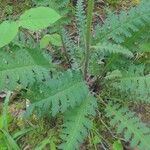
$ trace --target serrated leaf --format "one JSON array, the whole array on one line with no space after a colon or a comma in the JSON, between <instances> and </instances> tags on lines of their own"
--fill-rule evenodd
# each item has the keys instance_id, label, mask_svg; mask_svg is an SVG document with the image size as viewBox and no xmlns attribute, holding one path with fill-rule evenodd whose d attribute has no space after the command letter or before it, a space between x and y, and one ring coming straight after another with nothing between
<instances>
[{"instance_id":1,"label":"serrated leaf","mask_svg":"<svg viewBox=\"0 0 150 150\"><path fill-rule=\"evenodd\" d=\"M25 115L28 117L29 115L30 117L33 112L35 113L39 115L37 116L43 116L48 115L48 113L53 115L54 116L60 112L64 113L67 109L71 107L72 108L80 104L83 99L87 96L89 92L88 88L79 72L72 72L68 71L66 72L65 72L56 79L52 79L48 81L44 82L39 83L41 84L36 85L36 84L32 86L27 94L25 94L27 98L31 100L31 104L28 108Z\"/></svg>"},{"instance_id":2,"label":"serrated leaf","mask_svg":"<svg viewBox=\"0 0 150 150\"><path fill-rule=\"evenodd\" d=\"M115 104L109 103L106 108L105 110L106 114L110 119L110 125L114 127L114 125L116 129L118 134L123 133L125 138L124 138L127 143L129 141L132 148L137 147L140 149L138 150L149 150L150 148L149 142L150 136L150 128L147 127L146 124L142 123L139 118L135 116L135 113L130 111L128 108L122 107L120 109L119 105ZM112 121L113 119L113 123L112 125Z\"/></svg>"},{"instance_id":3,"label":"serrated leaf","mask_svg":"<svg viewBox=\"0 0 150 150\"><path fill-rule=\"evenodd\" d=\"M96 45L91 47L94 49L98 52L99 51L100 52L114 54L121 54L127 57L132 58L134 56L132 52L125 47L122 46L118 44L114 44L109 42L105 42L103 43L99 43Z\"/></svg>"},{"instance_id":4,"label":"serrated leaf","mask_svg":"<svg viewBox=\"0 0 150 150\"><path fill-rule=\"evenodd\" d=\"M15 22L4 21L4 22L0 24L0 48L8 44L9 43L14 39L17 34L18 30L18 24L19 23Z\"/></svg>"},{"instance_id":5,"label":"serrated leaf","mask_svg":"<svg viewBox=\"0 0 150 150\"><path fill-rule=\"evenodd\" d=\"M97 103L95 98L92 96L88 95L82 102L79 106L75 107L74 108L67 111L64 116L64 123L62 131L61 138L63 139L63 143L59 146L60 149L65 150L74 150L79 149L79 145L83 142L88 133L88 132L92 127L92 121L88 118L89 114L91 116L95 116L96 112L95 111L97 107Z\"/></svg>"},{"instance_id":6,"label":"serrated leaf","mask_svg":"<svg viewBox=\"0 0 150 150\"><path fill-rule=\"evenodd\" d=\"M12 47L13 51L11 52L3 50L0 51L0 65L1 63L0 70L0 90L7 89L11 90L15 89L18 85L18 80L22 88L26 88L29 85L35 82L35 80L41 81L42 80L49 77L49 67L50 69L52 65L50 62L50 58L45 52L41 51L38 49L33 49L23 48L21 49L17 47Z\"/></svg>"},{"instance_id":7,"label":"serrated leaf","mask_svg":"<svg viewBox=\"0 0 150 150\"><path fill-rule=\"evenodd\" d=\"M26 11L22 16L21 14L19 21L21 27L22 25L22 27L33 31L42 29L47 27L51 25L61 18L61 16L54 10L50 8L46 7L38 7L36 8L31 8L31 9Z\"/></svg>"}]
</instances>

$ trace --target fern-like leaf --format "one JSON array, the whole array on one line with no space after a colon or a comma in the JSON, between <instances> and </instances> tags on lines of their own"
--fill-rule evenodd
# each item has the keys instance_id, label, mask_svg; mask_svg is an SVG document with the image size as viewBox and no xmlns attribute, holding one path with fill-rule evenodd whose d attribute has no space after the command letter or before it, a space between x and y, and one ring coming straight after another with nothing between
<instances>
[{"instance_id":1,"label":"fern-like leaf","mask_svg":"<svg viewBox=\"0 0 150 150\"><path fill-rule=\"evenodd\" d=\"M76 45L69 35L67 31L64 29L62 31L63 44L64 43L66 50L70 55L71 58L74 62L75 60L75 54L77 50L77 46Z\"/></svg>"},{"instance_id":2,"label":"fern-like leaf","mask_svg":"<svg viewBox=\"0 0 150 150\"><path fill-rule=\"evenodd\" d=\"M128 71L123 73L123 76L119 79L118 80L118 81L113 83L113 86L118 89L119 89L127 94L131 93L130 94L130 97L134 99L133 100L137 99L143 102L150 102L149 93L150 95L150 74L145 75L144 72L144 68L145 68L142 64L141 66L135 67L136 66L131 66L128 70Z\"/></svg>"},{"instance_id":3,"label":"fern-like leaf","mask_svg":"<svg viewBox=\"0 0 150 150\"><path fill-rule=\"evenodd\" d=\"M66 50L70 57L70 62L72 63L72 67L74 68L78 68L81 63L81 59L82 61L84 54L83 56L83 52L77 44L75 43L74 42L71 38L66 30L62 30L62 34L64 46L65 46Z\"/></svg>"},{"instance_id":4,"label":"fern-like leaf","mask_svg":"<svg viewBox=\"0 0 150 150\"><path fill-rule=\"evenodd\" d=\"M85 29L86 25L85 27L86 24L86 20L85 22L86 18L84 8L84 4L83 6L84 2L83 0L79 0L77 1L76 10L76 16L78 31L80 39L81 42L85 42Z\"/></svg>"},{"instance_id":5,"label":"fern-like leaf","mask_svg":"<svg viewBox=\"0 0 150 150\"><path fill-rule=\"evenodd\" d=\"M54 117L57 113L61 112L65 112L68 108L69 107L73 107L81 103L81 101L85 99L89 92L88 88L81 76L80 73L73 73L69 71L58 77L58 79L50 79L52 80L45 82L47 83L42 83L39 85L33 86L28 93L28 94L26 97L31 100L31 104L27 111L27 114L25 115L29 116L34 112L38 114L40 116L42 116L48 113L53 115Z\"/></svg>"},{"instance_id":6,"label":"fern-like leaf","mask_svg":"<svg viewBox=\"0 0 150 150\"><path fill-rule=\"evenodd\" d=\"M112 126L116 126L117 131L118 135L120 133L124 133L124 137L126 141L130 141L132 147L134 147L138 146L139 150L149 150L150 148L150 143L149 145L150 139L150 130L145 124L141 122L139 118L135 116L135 113L131 112L126 108L120 108L119 105L116 105L108 104L105 111L106 112L106 116L110 118L110 125Z\"/></svg>"},{"instance_id":7,"label":"fern-like leaf","mask_svg":"<svg viewBox=\"0 0 150 150\"><path fill-rule=\"evenodd\" d=\"M99 25L97 28L97 32L96 38L102 41L107 41L111 39L112 40L117 43L123 43L125 39L131 37L133 33L137 32L143 27L147 24L150 24L150 1L145 0L141 2L141 3L138 7L134 7L129 10L128 12L124 11L122 11L119 15L119 16L115 14L110 14L106 20L104 25L100 27Z\"/></svg>"},{"instance_id":8,"label":"fern-like leaf","mask_svg":"<svg viewBox=\"0 0 150 150\"><path fill-rule=\"evenodd\" d=\"M67 150L72 150L79 149L79 145L83 142L88 133L88 130L92 128L92 122L89 118L88 119L89 115L94 116L95 114L95 110L97 106L97 104L95 98L91 96L88 96L88 97L84 99L82 103L78 106L74 108L69 110L65 113L64 119L64 123L61 137L63 140L65 142L60 145L60 149Z\"/></svg>"},{"instance_id":9,"label":"fern-like leaf","mask_svg":"<svg viewBox=\"0 0 150 150\"><path fill-rule=\"evenodd\" d=\"M116 54L114 53L122 54L128 57L133 57L132 51L131 53L128 49L117 44L114 44L106 42L107 43L100 43L95 46L92 46L92 48L94 48L96 52L98 51L105 54L106 53L113 53Z\"/></svg>"},{"instance_id":10,"label":"fern-like leaf","mask_svg":"<svg viewBox=\"0 0 150 150\"><path fill-rule=\"evenodd\" d=\"M17 47L13 47L13 52L4 50L5 49L0 50L0 62L1 66L0 67L0 90L7 88L10 89L15 89L19 82L21 84L22 88L25 88L28 84L32 84L36 80L41 81L45 78L47 78L49 77L49 73L52 68L52 65L50 65L49 59L48 55L42 53L40 50L36 49L22 49Z\"/></svg>"},{"instance_id":11,"label":"fern-like leaf","mask_svg":"<svg viewBox=\"0 0 150 150\"><path fill-rule=\"evenodd\" d=\"M130 38L125 39L124 43L122 44L126 47L131 49L130 50L132 49L132 51L136 51L135 50L140 52L139 46L144 43L148 42L150 39L150 29L149 31L150 27L150 23L141 28L140 29L138 32L136 32L133 34L132 35Z\"/></svg>"}]
</instances>

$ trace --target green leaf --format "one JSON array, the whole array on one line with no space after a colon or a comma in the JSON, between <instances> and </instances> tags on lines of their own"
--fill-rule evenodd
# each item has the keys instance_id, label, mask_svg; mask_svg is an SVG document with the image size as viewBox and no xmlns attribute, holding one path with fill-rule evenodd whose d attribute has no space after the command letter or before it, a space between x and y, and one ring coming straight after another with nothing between
<instances>
[{"instance_id":1,"label":"green leaf","mask_svg":"<svg viewBox=\"0 0 150 150\"><path fill-rule=\"evenodd\" d=\"M48 138L44 139L35 149L36 150L40 150L44 149L46 145L50 143L50 139Z\"/></svg>"},{"instance_id":2,"label":"green leaf","mask_svg":"<svg viewBox=\"0 0 150 150\"><path fill-rule=\"evenodd\" d=\"M4 131L6 130L0 129L1 132L2 130L2 132L6 138L9 145L9 147L10 145L12 149L16 150L20 150L20 149L16 142L15 141L9 133L9 132Z\"/></svg>"},{"instance_id":3,"label":"green leaf","mask_svg":"<svg viewBox=\"0 0 150 150\"><path fill-rule=\"evenodd\" d=\"M96 111L97 105L96 99L93 96L89 95L82 101L82 103L76 107L65 112L64 117L64 121L63 128L61 132L61 138L63 139L63 143L59 146L60 149L65 150L74 150L79 149L79 146L83 143L85 138L88 134L88 132L92 127L93 125L92 120L90 120L89 116L95 116L96 114L95 109Z\"/></svg>"},{"instance_id":4,"label":"green leaf","mask_svg":"<svg viewBox=\"0 0 150 150\"><path fill-rule=\"evenodd\" d=\"M22 129L22 130L17 132L13 135L13 139L15 139L17 141L23 136L27 133L35 129L36 128L31 127L29 128Z\"/></svg>"},{"instance_id":5,"label":"green leaf","mask_svg":"<svg viewBox=\"0 0 150 150\"><path fill-rule=\"evenodd\" d=\"M0 48L6 45L12 41L15 37L16 36L18 31L18 27L19 27L17 22L13 22L5 21L4 22L0 24Z\"/></svg>"},{"instance_id":6,"label":"green leaf","mask_svg":"<svg viewBox=\"0 0 150 150\"><path fill-rule=\"evenodd\" d=\"M54 141L56 139L52 138L50 142L50 149L52 150L56 150L56 145Z\"/></svg>"},{"instance_id":7,"label":"green leaf","mask_svg":"<svg viewBox=\"0 0 150 150\"><path fill-rule=\"evenodd\" d=\"M2 129L3 125L3 118L4 117L0 116L0 129Z\"/></svg>"},{"instance_id":8,"label":"green leaf","mask_svg":"<svg viewBox=\"0 0 150 150\"><path fill-rule=\"evenodd\" d=\"M40 41L40 48L46 48L48 46L50 39L49 41L49 36L51 35L45 35Z\"/></svg>"},{"instance_id":9,"label":"green leaf","mask_svg":"<svg viewBox=\"0 0 150 150\"><path fill-rule=\"evenodd\" d=\"M145 28L147 23L148 25L150 21L150 1L148 0L141 0L140 6L139 4L138 7L133 7L127 12L126 10L120 11L119 15L115 13L109 13L105 22L101 27L101 25L97 26L96 33L95 31L96 35L97 41L109 41L110 39L116 43L122 43L127 39L133 37L135 32L136 33L139 32L141 28ZM149 32L149 27L148 30L145 32ZM142 34L144 33L145 35L144 31Z\"/></svg>"},{"instance_id":10,"label":"green leaf","mask_svg":"<svg viewBox=\"0 0 150 150\"><path fill-rule=\"evenodd\" d=\"M122 73L118 70L115 70L111 72L108 72L105 78L105 79L109 80L122 77Z\"/></svg>"},{"instance_id":11,"label":"green leaf","mask_svg":"<svg viewBox=\"0 0 150 150\"><path fill-rule=\"evenodd\" d=\"M33 85L27 93L25 94L27 98L31 100L31 103L27 110L25 114L27 117L31 115L33 112L37 114L39 116L43 116L48 115L48 113L53 115L54 116L60 112L64 113L68 108L72 107L72 108L81 103L87 96L89 92L88 88L85 82L82 77L82 76L79 72L75 72L67 71L62 74L55 79L47 80L46 82L42 82L37 85L38 84Z\"/></svg>"},{"instance_id":12,"label":"green leaf","mask_svg":"<svg viewBox=\"0 0 150 150\"><path fill-rule=\"evenodd\" d=\"M62 46L62 42L61 37L59 34L52 34L54 35L50 35L49 38L51 44L55 46Z\"/></svg>"},{"instance_id":13,"label":"green leaf","mask_svg":"<svg viewBox=\"0 0 150 150\"><path fill-rule=\"evenodd\" d=\"M58 34L47 35L49 34L46 35L41 39L40 44L41 49L42 48L46 48L48 45L50 43L55 46L62 46L62 43L61 36Z\"/></svg>"},{"instance_id":14,"label":"green leaf","mask_svg":"<svg viewBox=\"0 0 150 150\"><path fill-rule=\"evenodd\" d=\"M123 150L123 148L122 144L120 140L116 141L113 143L113 150Z\"/></svg>"},{"instance_id":15,"label":"green leaf","mask_svg":"<svg viewBox=\"0 0 150 150\"><path fill-rule=\"evenodd\" d=\"M101 142L101 138L97 135L95 135L93 139L93 144L95 145L100 143Z\"/></svg>"},{"instance_id":16,"label":"green leaf","mask_svg":"<svg viewBox=\"0 0 150 150\"><path fill-rule=\"evenodd\" d=\"M46 7L38 7L36 8L31 8L31 9L26 11L23 15L21 15L19 20L20 24L20 26L22 26L24 28L35 31L35 30L39 30L47 27L51 25L61 18L61 16L54 10L50 8Z\"/></svg>"},{"instance_id":17,"label":"green leaf","mask_svg":"<svg viewBox=\"0 0 150 150\"><path fill-rule=\"evenodd\" d=\"M127 57L132 58L134 56L132 52L126 48L118 44L114 44L109 42L102 42L104 43L99 43L96 45L91 47L93 48L97 51L95 52L100 52L114 54L121 54Z\"/></svg>"},{"instance_id":18,"label":"green leaf","mask_svg":"<svg viewBox=\"0 0 150 150\"><path fill-rule=\"evenodd\" d=\"M144 43L140 45L140 50L144 52L150 52L150 42L146 42L148 43Z\"/></svg>"},{"instance_id":19,"label":"green leaf","mask_svg":"<svg viewBox=\"0 0 150 150\"><path fill-rule=\"evenodd\" d=\"M6 141L5 137L4 137L2 132L0 132L0 146L1 150L7 150L8 149L7 145L5 141Z\"/></svg>"},{"instance_id":20,"label":"green leaf","mask_svg":"<svg viewBox=\"0 0 150 150\"><path fill-rule=\"evenodd\" d=\"M50 150L56 150L56 146L55 141L56 139L53 137L48 137L41 142L39 143L41 144L37 145L38 146L34 149L37 150L43 150L48 144L50 148Z\"/></svg>"},{"instance_id":21,"label":"green leaf","mask_svg":"<svg viewBox=\"0 0 150 150\"><path fill-rule=\"evenodd\" d=\"M149 145L150 139L150 128L147 127L145 123L142 123L140 119L137 117L136 117L135 113L130 111L128 108L124 107L120 107L120 105L118 104L111 103L107 104L105 111L107 113L105 114L110 120L110 125L116 129L116 133L119 134L123 133L124 137L124 139L126 142L130 142L130 144L131 148L138 147L139 150L149 150L150 148L150 143Z\"/></svg>"},{"instance_id":22,"label":"green leaf","mask_svg":"<svg viewBox=\"0 0 150 150\"><path fill-rule=\"evenodd\" d=\"M53 64L50 63L51 58L49 57L47 53L38 49L30 49L26 48L12 47L13 51L12 52L6 51L4 49L0 51L0 90L6 89L13 90L18 86L20 86L23 88L25 88L35 82L35 80L40 81L49 78L49 71L51 71ZM19 81L19 85L18 83Z\"/></svg>"},{"instance_id":23,"label":"green leaf","mask_svg":"<svg viewBox=\"0 0 150 150\"><path fill-rule=\"evenodd\" d=\"M135 66L136 65L131 65L128 69L127 71L122 72L122 77L118 78L118 81L114 81L112 84L112 86L116 89L121 91L128 95L128 100L131 101L135 101L135 100L139 101L143 103L150 103L150 99L149 95L150 91L150 74L146 74L145 71L145 66L141 65Z\"/></svg>"}]
</instances>

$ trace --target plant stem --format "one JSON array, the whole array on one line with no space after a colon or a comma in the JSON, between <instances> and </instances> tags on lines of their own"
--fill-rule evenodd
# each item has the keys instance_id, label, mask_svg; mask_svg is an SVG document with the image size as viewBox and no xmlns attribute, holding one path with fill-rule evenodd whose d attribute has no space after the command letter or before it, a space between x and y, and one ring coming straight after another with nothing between
<instances>
[{"instance_id":1,"label":"plant stem","mask_svg":"<svg viewBox=\"0 0 150 150\"><path fill-rule=\"evenodd\" d=\"M84 77L86 80L88 67L89 61L90 52L91 38L91 33L92 21L92 17L94 6L94 0L88 0L88 4L87 15L87 21L86 36L86 51L85 58L84 73Z\"/></svg>"},{"instance_id":2,"label":"plant stem","mask_svg":"<svg viewBox=\"0 0 150 150\"><path fill-rule=\"evenodd\" d=\"M11 93L9 90L8 92L4 102L3 108L2 119L3 117L2 122L2 126L4 130L5 128L5 131L8 131L8 104L10 99Z\"/></svg>"},{"instance_id":3,"label":"plant stem","mask_svg":"<svg viewBox=\"0 0 150 150\"><path fill-rule=\"evenodd\" d=\"M61 38L63 46L64 56L66 60L67 64L68 62L69 68L71 68L71 64L69 58L69 56L66 49L65 43L63 37L62 33L63 34L62 32L61 37Z\"/></svg>"}]
</instances>

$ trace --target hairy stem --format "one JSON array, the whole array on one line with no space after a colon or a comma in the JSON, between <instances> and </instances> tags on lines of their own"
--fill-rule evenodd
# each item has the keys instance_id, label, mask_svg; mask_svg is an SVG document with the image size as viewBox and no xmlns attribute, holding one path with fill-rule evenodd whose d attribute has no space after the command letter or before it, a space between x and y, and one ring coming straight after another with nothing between
<instances>
[{"instance_id":1,"label":"hairy stem","mask_svg":"<svg viewBox=\"0 0 150 150\"><path fill-rule=\"evenodd\" d=\"M88 4L87 17L87 21L86 36L86 51L85 58L84 73L84 77L86 80L88 67L89 61L90 51L91 39L91 35L92 21L92 17L94 6L94 0L88 0Z\"/></svg>"}]
</instances>

